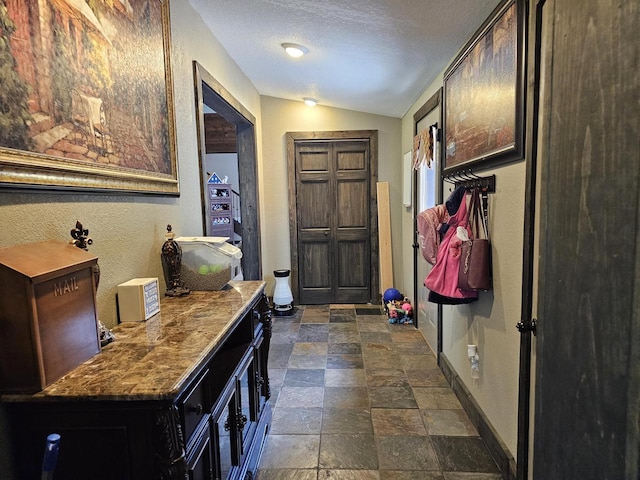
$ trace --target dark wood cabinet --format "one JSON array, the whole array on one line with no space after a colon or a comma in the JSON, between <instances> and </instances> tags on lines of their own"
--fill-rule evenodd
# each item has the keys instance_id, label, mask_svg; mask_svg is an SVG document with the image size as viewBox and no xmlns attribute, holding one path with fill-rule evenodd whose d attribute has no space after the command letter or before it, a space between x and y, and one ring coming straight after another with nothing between
<instances>
[{"instance_id":1,"label":"dark wood cabinet","mask_svg":"<svg viewBox=\"0 0 640 480\"><path fill-rule=\"evenodd\" d=\"M172 328L186 332L182 346L175 350L175 339L167 338L154 343L158 358L146 358L144 350L152 347L138 338L137 334L149 336L149 326L141 324L114 329L117 342L129 342L136 347L113 353L108 346L94 359L35 396L3 396L10 416L16 462L22 479L39 479L43 444L47 434L55 432L62 436L56 477L69 480L90 478L116 480L200 479L243 480L254 475L271 419L269 404L268 352L271 334L271 316L262 282L232 282L237 288L229 294L235 301L238 288L250 291L246 284L253 284L254 294L242 293L241 297L251 297L239 310L233 311L227 324L216 317L202 320L209 304L197 301L207 296L218 296L226 301L224 292L197 292L190 304L184 297L176 310L186 311L193 319L176 320L167 308L160 309L168 333ZM129 360L120 358L133 355L141 357L128 367L155 377L140 395L135 392L143 387L125 372L111 373L108 368L124 368ZM83 379L97 368L105 368L103 376L113 375L118 387L111 384L82 386ZM211 337L204 350L196 349L194 333ZM199 359L181 372L173 371L189 354ZM177 391L171 387L170 375L178 375L181 380ZM72 388L76 393L60 393L73 382L80 383ZM92 391L111 389L108 395L99 396ZM185 326L196 329L191 333ZM165 305L174 300L164 300Z\"/></svg>"}]
</instances>

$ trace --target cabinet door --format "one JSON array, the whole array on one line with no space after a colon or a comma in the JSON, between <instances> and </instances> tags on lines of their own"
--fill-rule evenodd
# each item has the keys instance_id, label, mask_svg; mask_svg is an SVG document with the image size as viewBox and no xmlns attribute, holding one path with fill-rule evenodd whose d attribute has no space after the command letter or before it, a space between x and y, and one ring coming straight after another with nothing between
<instances>
[{"instance_id":1,"label":"cabinet door","mask_svg":"<svg viewBox=\"0 0 640 480\"><path fill-rule=\"evenodd\" d=\"M259 418L262 411L267 400L266 389L266 366L262 364L263 354L262 349L266 347L261 331L260 336L256 338L254 346L255 382L254 394L255 404L254 411L256 415L255 419Z\"/></svg>"},{"instance_id":2,"label":"cabinet door","mask_svg":"<svg viewBox=\"0 0 640 480\"><path fill-rule=\"evenodd\" d=\"M212 480L213 476L212 453L211 440L209 434L209 429L205 428L202 432L191 458L188 463L188 470L189 480Z\"/></svg>"},{"instance_id":3,"label":"cabinet door","mask_svg":"<svg viewBox=\"0 0 640 480\"><path fill-rule=\"evenodd\" d=\"M257 420L255 408L256 403L255 394L256 390L254 356L252 350L241 365L237 377L237 421L236 425L239 437L240 454L244 455L248 448L248 443L251 439L251 431L254 427Z\"/></svg>"},{"instance_id":4,"label":"cabinet door","mask_svg":"<svg viewBox=\"0 0 640 480\"><path fill-rule=\"evenodd\" d=\"M235 425L236 419L236 393L235 388L231 388L216 406L212 418L211 434L214 441L213 455L214 465L214 478L217 480L227 480L233 473L239 464L239 458L237 444L237 437Z\"/></svg>"}]
</instances>

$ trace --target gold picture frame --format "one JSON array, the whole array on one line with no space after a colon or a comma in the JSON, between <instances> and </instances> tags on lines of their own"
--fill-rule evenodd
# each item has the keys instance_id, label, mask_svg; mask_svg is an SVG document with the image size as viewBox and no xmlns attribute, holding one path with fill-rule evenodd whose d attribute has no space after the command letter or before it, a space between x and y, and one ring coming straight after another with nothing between
<instances>
[{"instance_id":1,"label":"gold picture frame","mask_svg":"<svg viewBox=\"0 0 640 480\"><path fill-rule=\"evenodd\" d=\"M0 57L13 62L13 68L0 72L0 84L9 107L0 111L0 187L18 189L25 188L81 191L94 190L171 195L179 195L173 86L170 61L170 25L168 0L122 0L115 2L86 2L82 0L17 0L0 13L7 29L0 32Z\"/></svg>"}]
</instances>

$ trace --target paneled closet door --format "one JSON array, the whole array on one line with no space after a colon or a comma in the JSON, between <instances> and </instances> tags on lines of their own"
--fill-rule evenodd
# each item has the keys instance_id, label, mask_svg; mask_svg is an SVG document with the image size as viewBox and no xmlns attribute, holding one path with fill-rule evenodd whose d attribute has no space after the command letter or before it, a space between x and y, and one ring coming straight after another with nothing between
<instances>
[{"instance_id":1,"label":"paneled closet door","mask_svg":"<svg viewBox=\"0 0 640 480\"><path fill-rule=\"evenodd\" d=\"M640 286L640 163L638 101L640 89L638 42L640 11L637 1L582 0L578 9L571 1L547 0L538 11L541 33L541 85L539 155L541 201L535 414L533 479L640 479L640 401Z\"/></svg>"},{"instance_id":2,"label":"paneled closet door","mask_svg":"<svg viewBox=\"0 0 640 480\"><path fill-rule=\"evenodd\" d=\"M347 140L343 141L296 141L295 151L298 267L298 288L301 304L355 303L367 303L371 297L371 274L370 169L369 141Z\"/></svg>"}]
</instances>

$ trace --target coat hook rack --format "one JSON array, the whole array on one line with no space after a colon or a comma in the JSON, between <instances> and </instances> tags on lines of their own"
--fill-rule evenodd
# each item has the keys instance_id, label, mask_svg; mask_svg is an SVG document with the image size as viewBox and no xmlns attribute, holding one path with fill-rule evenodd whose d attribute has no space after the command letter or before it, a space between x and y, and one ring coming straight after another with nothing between
<instances>
[{"instance_id":1,"label":"coat hook rack","mask_svg":"<svg viewBox=\"0 0 640 480\"><path fill-rule=\"evenodd\" d=\"M456 188L460 186L464 186L468 189L477 188L486 189L486 193L495 193L495 188L496 180L495 175L493 175L482 177L473 173L471 169L466 170L462 170L445 175L443 180L454 184Z\"/></svg>"}]
</instances>

